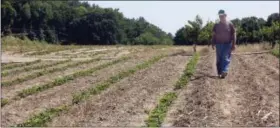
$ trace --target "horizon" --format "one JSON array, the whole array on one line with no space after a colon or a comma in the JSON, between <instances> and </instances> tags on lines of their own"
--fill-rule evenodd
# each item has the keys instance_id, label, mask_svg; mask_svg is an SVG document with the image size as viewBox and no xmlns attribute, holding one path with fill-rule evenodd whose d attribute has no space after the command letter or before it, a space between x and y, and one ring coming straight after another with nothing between
<instances>
[{"instance_id":1,"label":"horizon","mask_svg":"<svg viewBox=\"0 0 280 128\"><path fill-rule=\"evenodd\" d=\"M267 18L270 14L278 12L279 14L279 1L87 1L90 5L95 4L103 8L118 8L121 13L128 18L135 18L144 17L146 21L155 25L159 27L164 31L173 35L182 27L186 25L188 20L194 20L195 16L198 15L202 18L204 26L207 21L214 21L219 18L217 14L220 9L224 9L228 16L228 20L231 20L237 18L241 19L245 17L253 16L267 20Z\"/></svg>"}]
</instances>

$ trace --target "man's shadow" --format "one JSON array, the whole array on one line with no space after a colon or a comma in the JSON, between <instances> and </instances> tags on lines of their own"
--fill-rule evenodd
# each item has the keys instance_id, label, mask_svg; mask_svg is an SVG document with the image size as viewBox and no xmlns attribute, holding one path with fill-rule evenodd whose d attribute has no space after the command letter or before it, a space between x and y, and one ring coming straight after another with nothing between
<instances>
[{"instance_id":1,"label":"man's shadow","mask_svg":"<svg viewBox=\"0 0 280 128\"><path fill-rule=\"evenodd\" d=\"M197 73L196 71L196 75L192 76L194 77L189 80L192 81L204 78L218 79L219 79L219 77L211 74L198 71Z\"/></svg>"}]
</instances>

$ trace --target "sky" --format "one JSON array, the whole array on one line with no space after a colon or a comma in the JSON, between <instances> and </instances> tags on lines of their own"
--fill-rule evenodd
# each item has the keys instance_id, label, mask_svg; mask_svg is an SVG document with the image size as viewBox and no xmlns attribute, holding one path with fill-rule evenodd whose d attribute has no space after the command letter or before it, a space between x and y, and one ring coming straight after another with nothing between
<instances>
[{"instance_id":1,"label":"sky","mask_svg":"<svg viewBox=\"0 0 280 128\"><path fill-rule=\"evenodd\" d=\"M141 16L145 18L149 22L161 28L163 31L172 33L174 35L178 29L186 25L188 20L194 20L195 16L199 15L202 17L204 24L209 20L214 21L219 18L217 14L220 9L224 9L228 16L229 20L236 18L241 18L251 16L255 16L260 18L264 18L266 20L269 15L276 12L279 12L279 1L87 1L91 4L96 4L102 7L109 8L107 7L114 8L119 8L119 11L123 13L125 17L130 18L138 18Z\"/></svg>"}]
</instances>

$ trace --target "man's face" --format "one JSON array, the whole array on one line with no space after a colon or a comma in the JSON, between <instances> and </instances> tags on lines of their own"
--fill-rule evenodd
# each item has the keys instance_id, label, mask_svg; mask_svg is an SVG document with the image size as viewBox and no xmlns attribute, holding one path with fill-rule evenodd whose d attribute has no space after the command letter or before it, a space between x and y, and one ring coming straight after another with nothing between
<instances>
[{"instance_id":1,"label":"man's face","mask_svg":"<svg viewBox=\"0 0 280 128\"><path fill-rule=\"evenodd\" d=\"M219 15L220 21L224 21L222 22L226 21L226 15Z\"/></svg>"}]
</instances>

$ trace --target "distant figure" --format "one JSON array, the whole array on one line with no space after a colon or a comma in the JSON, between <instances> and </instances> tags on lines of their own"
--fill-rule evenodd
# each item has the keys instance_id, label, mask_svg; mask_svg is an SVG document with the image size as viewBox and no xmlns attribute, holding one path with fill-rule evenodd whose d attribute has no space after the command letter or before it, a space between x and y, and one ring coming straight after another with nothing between
<instances>
[{"instance_id":1,"label":"distant figure","mask_svg":"<svg viewBox=\"0 0 280 128\"><path fill-rule=\"evenodd\" d=\"M214 25L213 29L212 42L212 47L214 50L216 46L216 58L217 62L216 63L218 75L221 78L225 78L227 75L231 58L231 52L235 50L236 44L236 34L234 26L231 22L227 21L226 16L227 16L224 10L219 10L218 14L219 16L220 21Z\"/></svg>"},{"instance_id":2,"label":"distant figure","mask_svg":"<svg viewBox=\"0 0 280 128\"><path fill-rule=\"evenodd\" d=\"M193 44L193 49L196 54L196 43Z\"/></svg>"}]
</instances>

